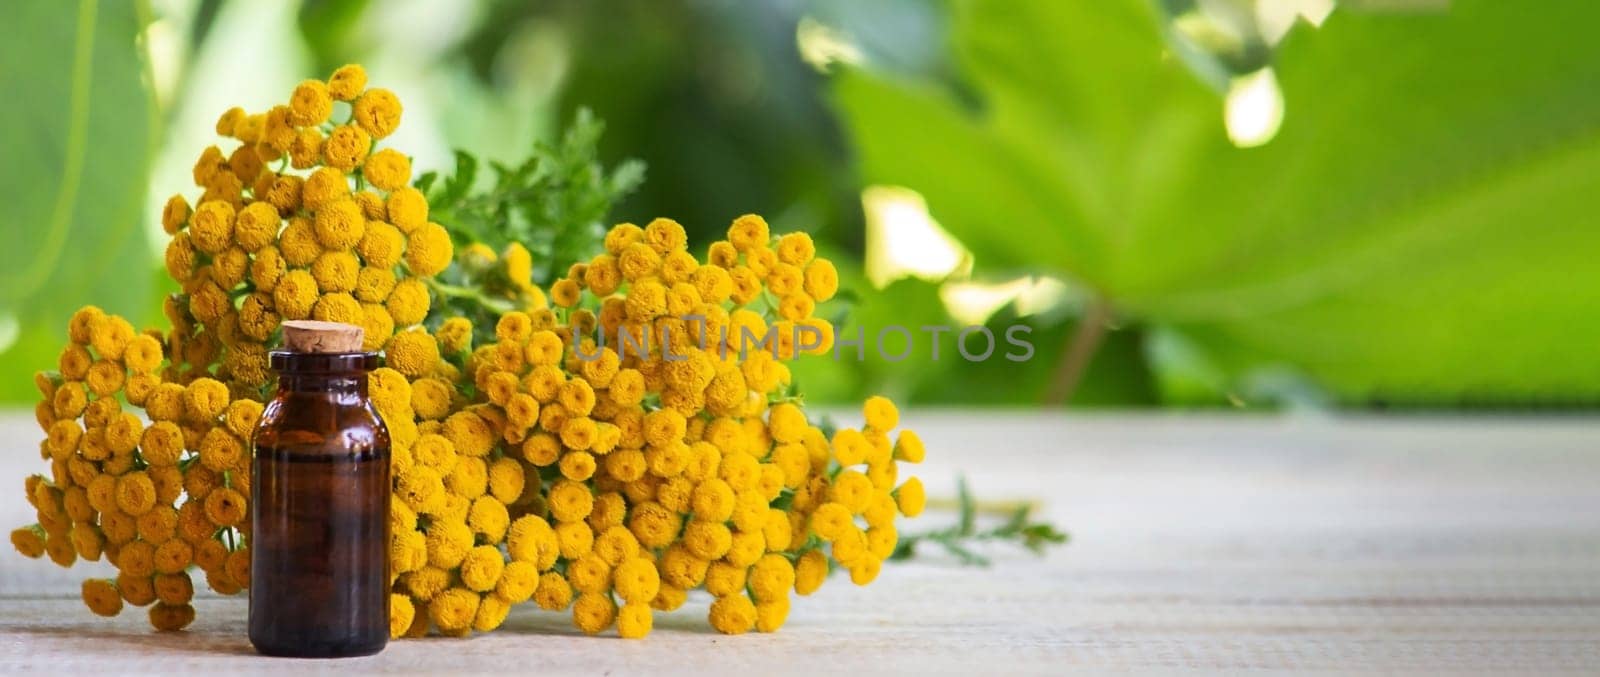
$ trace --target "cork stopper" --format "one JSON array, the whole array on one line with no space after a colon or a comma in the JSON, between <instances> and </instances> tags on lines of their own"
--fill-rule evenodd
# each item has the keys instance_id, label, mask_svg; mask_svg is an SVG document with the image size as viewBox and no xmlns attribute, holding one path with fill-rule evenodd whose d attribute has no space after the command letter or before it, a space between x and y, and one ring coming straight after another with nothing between
<instances>
[{"instance_id":1,"label":"cork stopper","mask_svg":"<svg viewBox=\"0 0 1600 677\"><path fill-rule=\"evenodd\" d=\"M298 353L353 353L362 351L363 331L361 327L341 323L307 320L291 320L282 323L283 333L283 348L288 351Z\"/></svg>"}]
</instances>

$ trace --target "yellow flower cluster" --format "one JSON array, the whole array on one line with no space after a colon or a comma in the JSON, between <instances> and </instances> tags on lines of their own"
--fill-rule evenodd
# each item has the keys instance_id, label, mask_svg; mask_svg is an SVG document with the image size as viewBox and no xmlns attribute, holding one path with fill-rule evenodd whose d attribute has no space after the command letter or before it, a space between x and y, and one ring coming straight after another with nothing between
<instances>
[{"instance_id":1,"label":"yellow flower cluster","mask_svg":"<svg viewBox=\"0 0 1600 677\"><path fill-rule=\"evenodd\" d=\"M249 441L270 383L266 354L282 320L311 318L364 326L367 350L381 349L401 329L421 323L431 306L424 279L446 268L454 257L452 243L442 226L428 222L428 202L410 183L410 160L394 149L372 147L397 127L402 107L389 90L367 88L365 71L354 65L340 68L327 82L308 80L297 87L286 104L256 115L232 108L217 121L216 133L233 140L231 151L208 146L193 167L194 182L203 190L194 207L180 194L167 201L160 220L171 237L165 252L166 270L183 288L164 305L171 331L136 333L129 322L88 306L73 316L58 371L40 374L38 419L46 434L41 453L51 461L51 475L28 478L27 495L39 513L38 524L12 531L12 544L26 556L48 555L61 566L104 556L120 570L115 581L90 579L83 585L83 599L96 614L113 615L126 603L152 606L149 620L159 629L182 628L192 620L190 565L204 572L212 590L231 595L248 585ZM408 444L417 437L409 416L389 424L395 440ZM335 122L336 101L349 110Z\"/></svg>"},{"instance_id":2,"label":"yellow flower cluster","mask_svg":"<svg viewBox=\"0 0 1600 677\"><path fill-rule=\"evenodd\" d=\"M40 374L38 416L52 473L26 481L39 523L11 532L16 550L62 564L105 556L121 571L117 579L84 582L84 603L104 616L147 603L156 628L179 629L193 620L191 566L203 571L212 590L232 594L248 584L249 440L270 383L265 354L282 320L308 317L362 325L369 350L383 349L386 366L370 374L370 397L391 432L394 482L390 510L391 635L462 635L498 628L513 605L531 600L543 609L569 611L579 630L642 638L652 627L653 612L677 609L694 588L711 593L710 625L724 633L777 630L788 615L791 593L810 595L837 564L859 585L872 581L897 544L896 516L919 514L925 499L917 479L898 480L898 462L920 463L923 445L913 431L898 431L898 410L877 396L864 403L865 427L827 432L809 418L789 387L793 358L832 350L833 327L813 311L837 292L838 274L804 233L775 237L760 216L739 217L703 260L687 252L685 229L669 219L613 227L603 253L573 267L545 293L532 283L529 251L515 243L499 254L479 244L454 252L448 232L432 222L405 155L372 145L395 131L402 108L392 92L369 88L359 66L344 66L327 80L302 82L286 103L254 116L233 108L217 122L217 132L240 142L227 154L211 146L196 163L197 208L175 196L164 209L168 270L184 289L165 304L171 331L137 333L127 321L89 307L73 316L58 371ZM499 280L481 290L522 310L499 313L492 343L473 346L474 327L462 317L420 327L430 308L429 279L455 261L470 279Z\"/></svg>"},{"instance_id":3,"label":"yellow flower cluster","mask_svg":"<svg viewBox=\"0 0 1600 677\"><path fill-rule=\"evenodd\" d=\"M182 302L173 311L175 351L192 370L203 370L219 352L224 359L216 375L236 391L256 398L268 380L266 350L282 320L315 319L363 326L366 350L379 350L398 329L420 324L431 307L424 280L448 267L454 252L445 228L429 222L426 198L410 184L410 161L402 152L374 146L397 128L401 105L389 90L367 87L362 67L348 64L326 81L308 80L296 87L288 102L256 115L232 108L217 121L216 132L237 142L227 156L216 146L207 147L193 167L194 182L204 190L193 210L181 194L169 199L161 223L172 236L165 253L167 272L183 286ZM348 103L348 115L334 121L335 102Z\"/></svg>"},{"instance_id":4,"label":"yellow flower cluster","mask_svg":"<svg viewBox=\"0 0 1600 677\"><path fill-rule=\"evenodd\" d=\"M713 594L709 623L720 632L774 631L788 616L790 594L815 592L835 561L860 585L870 582L896 545L895 516L921 512L922 488L914 478L897 487L897 461L921 461L921 441L907 430L891 441L899 413L886 398L866 402L866 427L827 435L782 393L799 346L783 335L804 324L831 341L832 327L810 312L837 290L837 275L802 233L772 240L761 217L745 216L733 223L728 240L713 244L705 264L687 253L682 226L661 218L644 227L620 224L606 238L607 252L571 269L549 292L557 306L503 314L496 326L494 343L472 347L470 326L447 320L430 343L418 332L388 363L411 381L409 406L424 434L397 470L395 568L399 573L393 628L414 636L432 626L447 634L490 629L504 617L504 605L530 597L545 610L570 610L575 627L591 635L614 627L622 637L643 637L651 628L653 611L678 609L693 588ZM778 331L768 348L741 346L742 329L765 337L769 319ZM388 396L394 416L407 414L404 397ZM430 516L426 528L410 528L413 513ZM507 562L494 554L503 533ZM812 340L809 350L828 350L826 341ZM645 345L629 347L627 337L644 337Z\"/></svg>"},{"instance_id":5,"label":"yellow flower cluster","mask_svg":"<svg viewBox=\"0 0 1600 677\"><path fill-rule=\"evenodd\" d=\"M12 545L29 557L47 556L61 566L71 566L77 558L109 561L119 572L115 579L89 579L82 584L82 598L93 612L107 616L117 615L125 605L150 606L149 621L160 630L179 630L193 621L191 565L204 572L208 586L223 594L235 593L248 584L250 559L242 541L248 533L247 506L250 458L247 441L263 409L259 401L231 398L228 386L204 375L185 380L167 360L167 346L160 332L136 333L126 320L91 306L79 310L69 322L69 344L61 353L57 371L40 373L36 381L42 397L35 414L46 435L39 452L50 464L51 474L28 477L24 488L37 514L38 523L11 532Z\"/></svg>"}]
</instances>

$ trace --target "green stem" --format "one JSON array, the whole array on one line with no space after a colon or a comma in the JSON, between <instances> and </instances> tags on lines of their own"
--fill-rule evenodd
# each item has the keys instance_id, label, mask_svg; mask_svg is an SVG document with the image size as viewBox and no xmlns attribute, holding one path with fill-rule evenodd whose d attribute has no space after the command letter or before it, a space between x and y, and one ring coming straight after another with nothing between
<instances>
[{"instance_id":1,"label":"green stem","mask_svg":"<svg viewBox=\"0 0 1600 677\"><path fill-rule=\"evenodd\" d=\"M427 286L434 292L443 297L463 300L473 303L494 314L501 315L516 309L515 305L507 300L489 298L477 289L444 283L432 278L422 278Z\"/></svg>"}]
</instances>

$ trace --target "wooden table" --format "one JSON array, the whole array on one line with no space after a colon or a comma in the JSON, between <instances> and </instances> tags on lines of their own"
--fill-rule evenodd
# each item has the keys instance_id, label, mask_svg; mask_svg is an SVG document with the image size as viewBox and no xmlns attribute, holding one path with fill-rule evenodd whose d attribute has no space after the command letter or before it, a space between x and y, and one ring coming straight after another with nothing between
<instances>
[{"instance_id":1,"label":"wooden table","mask_svg":"<svg viewBox=\"0 0 1600 677\"><path fill-rule=\"evenodd\" d=\"M706 628L702 600L656 622L656 632L643 642L576 636L564 616L520 607L500 631L468 640L431 639L396 643L378 657L335 662L269 660L253 655L243 635L243 599L198 599L199 619L186 633L153 634L138 609L111 621L92 616L76 598L77 582L97 569L81 565L69 571L7 552L0 556L0 672L33 669L64 673L140 671L347 671L819 674L869 672L983 674L1190 668L1229 672L1253 669L1520 671L1600 671L1600 423L1584 419L1359 418L1029 414L926 411L906 417L928 442L928 462L919 470L932 496L951 495L957 472L965 473L980 498L1045 498L1047 517L1071 530L1074 542L1042 559L1001 549L991 569L962 567L941 556L886 567L876 583L863 589L835 579L814 597L797 599L787 627L775 635L718 636ZM10 490L0 509L7 529L26 520L20 478L37 470L36 431L28 415L0 415L0 482ZM951 517L929 514L902 529L932 527Z\"/></svg>"}]
</instances>

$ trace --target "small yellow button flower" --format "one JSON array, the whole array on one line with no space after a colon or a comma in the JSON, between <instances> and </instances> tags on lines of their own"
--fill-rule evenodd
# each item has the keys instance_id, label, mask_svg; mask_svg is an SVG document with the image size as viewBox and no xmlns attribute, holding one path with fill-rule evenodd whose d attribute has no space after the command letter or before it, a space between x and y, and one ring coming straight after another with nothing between
<instances>
[{"instance_id":1,"label":"small yellow button flower","mask_svg":"<svg viewBox=\"0 0 1600 677\"><path fill-rule=\"evenodd\" d=\"M341 101L350 101L356 98L365 90L367 82L367 75L363 67L357 64L348 64L337 68L328 80L328 93L334 98Z\"/></svg>"},{"instance_id":2,"label":"small yellow button flower","mask_svg":"<svg viewBox=\"0 0 1600 677\"><path fill-rule=\"evenodd\" d=\"M742 634L749 631L756 623L756 608L749 598L742 595L731 595L718 598L711 605L708 616L709 623L718 631L725 634Z\"/></svg>"},{"instance_id":3,"label":"small yellow button flower","mask_svg":"<svg viewBox=\"0 0 1600 677\"><path fill-rule=\"evenodd\" d=\"M919 478L911 477L894 492L897 504L902 514L908 517L915 517L923 511L926 501L923 485Z\"/></svg>"},{"instance_id":4,"label":"small yellow button flower","mask_svg":"<svg viewBox=\"0 0 1600 677\"><path fill-rule=\"evenodd\" d=\"M468 589L452 587L433 597L429 604L429 617L442 630L447 631L464 629L470 626L477 612L481 597Z\"/></svg>"},{"instance_id":5,"label":"small yellow button flower","mask_svg":"<svg viewBox=\"0 0 1600 677\"><path fill-rule=\"evenodd\" d=\"M438 224L428 223L408 234L404 257L407 267L413 274L421 276L431 276L443 271L449 264L453 255L453 247L448 232Z\"/></svg>"},{"instance_id":6,"label":"small yellow button flower","mask_svg":"<svg viewBox=\"0 0 1600 677\"><path fill-rule=\"evenodd\" d=\"M88 579L82 582L81 594L86 606L94 613L101 616L110 617L118 615L123 607L123 601L112 581L105 579Z\"/></svg>"},{"instance_id":7,"label":"small yellow button flower","mask_svg":"<svg viewBox=\"0 0 1600 677\"><path fill-rule=\"evenodd\" d=\"M399 125L403 107L397 97L389 89L375 88L364 92L354 102L352 108L352 120L374 138L381 139L392 133Z\"/></svg>"},{"instance_id":8,"label":"small yellow button flower","mask_svg":"<svg viewBox=\"0 0 1600 677\"><path fill-rule=\"evenodd\" d=\"M410 160L403 154L391 148L385 148L374 153L366 160L362 172L364 177L380 190L393 192L410 184L412 171Z\"/></svg>"},{"instance_id":9,"label":"small yellow button flower","mask_svg":"<svg viewBox=\"0 0 1600 677\"><path fill-rule=\"evenodd\" d=\"M320 125L327 120L332 110L332 102L328 85L318 80L306 80L296 87L290 99L290 111L288 119L291 124L302 127L308 127Z\"/></svg>"},{"instance_id":10,"label":"small yellow button flower","mask_svg":"<svg viewBox=\"0 0 1600 677\"><path fill-rule=\"evenodd\" d=\"M425 318L430 306L429 294L426 286L415 278L408 278L398 282L385 301L385 306L397 326L407 327L418 324Z\"/></svg>"},{"instance_id":11,"label":"small yellow button flower","mask_svg":"<svg viewBox=\"0 0 1600 677\"><path fill-rule=\"evenodd\" d=\"M372 144L372 138L362 126L348 124L335 127L324 143L322 149L324 160L327 166L346 172L352 171L365 160Z\"/></svg>"},{"instance_id":12,"label":"small yellow button flower","mask_svg":"<svg viewBox=\"0 0 1600 677\"><path fill-rule=\"evenodd\" d=\"M636 639L646 637L651 630L653 624L652 609L650 603L628 602L618 612L616 622L619 636L626 639Z\"/></svg>"}]
</instances>

